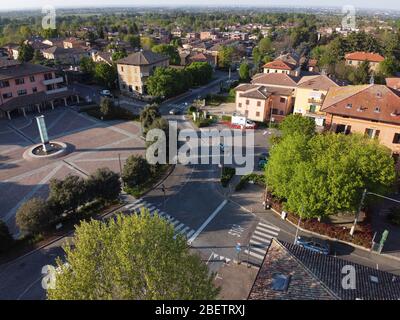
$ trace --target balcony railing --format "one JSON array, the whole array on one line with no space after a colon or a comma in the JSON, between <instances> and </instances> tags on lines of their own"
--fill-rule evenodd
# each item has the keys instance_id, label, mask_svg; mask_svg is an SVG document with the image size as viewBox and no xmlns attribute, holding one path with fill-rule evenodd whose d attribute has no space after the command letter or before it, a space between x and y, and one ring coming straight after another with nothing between
<instances>
[{"instance_id":1,"label":"balcony railing","mask_svg":"<svg viewBox=\"0 0 400 320\"><path fill-rule=\"evenodd\" d=\"M62 87L60 88L59 88L51 90L46 91L46 94L51 95L49 94L54 94L67 91L69 89L66 87Z\"/></svg>"},{"instance_id":2,"label":"balcony railing","mask_svg":"<svg viewBox=\"0 0 400 320\"><path fill-rule=\"evenodd\" d=\"M43 80L43 84L47 86L48 85L56 84L64 82L64 81L63 77L58 77L56 78L49 79L47 80Z\"/></svg>"},{"instance_id":3,"label":"balcony railing","mask_svg":"<svg viewBox=\"0 0 400 320\"><path fill-rule=\"evenodd\" d=\"M318 105L322 105L323 101L324 100L320 99L309 98L308 101L308 103L316 104Z\"/></svg>"}]
</instances>

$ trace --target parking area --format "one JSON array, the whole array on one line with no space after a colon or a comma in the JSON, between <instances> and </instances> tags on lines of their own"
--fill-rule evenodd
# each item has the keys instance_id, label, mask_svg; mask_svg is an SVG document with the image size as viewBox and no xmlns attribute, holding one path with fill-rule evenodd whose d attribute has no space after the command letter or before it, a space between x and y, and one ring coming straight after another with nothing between
<instances>
[{"instance_id":1,"label":"parking area","mask_svg":"<svg viewBox=\"0 0 400 320\"><path fill-rule=\"evenodd\" d=\"M28 147L41 142L34 114L26 118L20 117L11 121L5 120L0 120L0 206L0 219L6 221L12 231L16 232L15 221L15 214L19 206L28 199L36 196L47 197L49 181L53 178L62 178L69 174L79 175L84 177L101 167L108 167L115 172L119 172L127 157L132 154L145 154L144 141L139 137L140 133L139 123L135 122L116 121L104 122L74 111L68 108L61 108L44 113L50 140L63 142L67 144L71 151L61 158L49 160L27 160L23 158L23 154Z\"/></svg>"}]
</instances>

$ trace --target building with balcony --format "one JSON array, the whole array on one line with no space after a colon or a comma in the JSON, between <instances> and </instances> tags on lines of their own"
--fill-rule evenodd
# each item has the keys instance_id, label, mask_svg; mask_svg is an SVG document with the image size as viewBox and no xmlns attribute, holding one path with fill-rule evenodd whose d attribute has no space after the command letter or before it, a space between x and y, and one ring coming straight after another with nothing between
<instances>
[{"instance_id":1,"label":"building with balcony","mask_svg":"<svg viewBox=\"0 0 400 320\"><path fill-rule=\"evenodd\" d=\"M157 67L169 67L169 57L162 54L155 53L151 51L144 50L129 55L128 57L121 59L117 61L117 66L119 85L121 92L129 94L146 94L146 81L149 76L152 75Z\"/></svg>"},{"instance_id":2,"label":"building with balcony","mask_svg":"<svg viewBox=\"0 0 400 320\"><path fill-rule=\"evenodd\" d=\"M373 139L378 139L380 143L391 149L393 154L400 155L400 92L384 85L368 84L370 85L363 85L339 87L331 87L328 92L320 111L326 112L326 127L333 132L346 134L355 133L363 134Z\"/></svg>"},{"instance_id":3,"label":"building with balcony","mask_svg":"<svg viewBox=\"0 0 400 320\"><path fill-rule=\"evenodd\" d=\"M271 87L262 85L248 84L242 84L235 88L236 95L235 99L236 107L236 112L246 117L251 120L261 122L269 121L274 122L281 122L285 116L292 112L293 106L293 93L294 89Z\"/></svg>"},{"instance_id":4,"label":"building with balcony","mask_svg":"<svg viewBox=\"0 0 400 320\"><path fill-rule=\"evenodd\" d=\"M300 63L300 59L297 54L291 53L286 53L276 58L275 60L265 64L263 67L265 73L281 73L296 77L300 76L301 68Z\"/></svg>"},{"instance_id":5,"label":"building with balcony","mask_svg":"<svg viewBox=\"0 0 400 320\"><path fill-rule=\"evenodd\" d=\"M75 99L79 101L79 97L73 94L64 84L64 78L56 76L55 69L51 68L45 66L8 60L0 62L0 117L7 117L10 119L13 114L20 114L26 116L26 113L30 111L40 112L45 108L49 107L53 108L59 104L68 105L68 100Z\"/></svg>"},{"instance_id":6,"label":"building with balcony","mask_svg":"<svg viewBox=\"0 0 400 320\"><path fill-rule=\"evenodd\" d=\"M314 118L317 126L323 126L325 119L325 113L320 110L329 88L333 87L337 87L340 85L332 79L324 75L314 75L312 76L305 76L301 78L297 85L295 97L294 109L294 113Z\"/></svg>"}]
</instances>

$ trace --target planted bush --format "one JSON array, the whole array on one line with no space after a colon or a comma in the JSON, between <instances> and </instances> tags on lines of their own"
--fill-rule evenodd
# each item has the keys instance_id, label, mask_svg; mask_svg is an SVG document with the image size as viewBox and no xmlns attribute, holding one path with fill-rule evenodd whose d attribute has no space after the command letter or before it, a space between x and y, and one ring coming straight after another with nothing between
<instances>
[{"instance_id":1,"label":"planted bush","mask_svg":"<svg viewBox=\"0 0 400 320\"><path fill-rule=\"evenodd\" d=\"M232 179L236 172L235 168L229 167L223 167L221 177L221 183L223 187L227 187L231 179Z\"/></svg>"},{"instance_id":2,"label":"planted bush","mask_svg":"<svg viewBox=\"0 0 400 320\"><path fill-rule=\"evenodd\" d=\"M38 198L32 198L23 204L18 210L16 216L16 223L20 230L25 233L34 234L40 233L48 228L54 220L55 217L49 208L45 200Z\"/></svg>"}]
</instances>

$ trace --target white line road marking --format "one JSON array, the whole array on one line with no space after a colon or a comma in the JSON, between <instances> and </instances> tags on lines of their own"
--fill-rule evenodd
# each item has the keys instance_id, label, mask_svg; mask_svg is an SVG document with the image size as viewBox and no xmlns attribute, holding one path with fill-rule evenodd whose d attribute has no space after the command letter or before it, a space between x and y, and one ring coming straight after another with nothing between
<instances>
[{"instance_id":1,"label":"white line road marking","mask_svg":"<svg viewBox=\"0 0 400 320\"><path fill-rule=\"evenodd\" d=\"M175 232L177 232L185 225L182 223L180 224L175 228Z\"/></svg>"},{"instance_id":2,"label":"white line road marking","mask_svg":"<svg viewBox=\"0 0 400 320\"><path fill-rule=\"evenodd\" d=\"M246 249L245 251L244 249L244 253L247 255L249 255L254 257L260 260L263 260L264 258L264 256L257 254L251 251L250 252Z\"/></svg>"},{"instance_id":3,"label":"white line road marking","mask_svg":"<svg viewBox=\"0 0 400 320\"><path fill-rule=\"evenodd\" d=\"M267 251L261 248L253 247L250 248L251 251L255 251L260 253L264 255L265 255L266 252Z\"/></svg>"},{"instance_id":4,"label":"white line road marking","mask_svg":"<svg viewBox=\"0 0 400 320\"><path fill-rule=\"evenodd\" d=\"M260 232L256 230L255 230L253 234L255 234L261 237L263 237L267 239L270 239L274 237L274 235L270 235L262 232Z\"/></svg>"},{"instance_id":5,"label":"white line road marking","mask_svg":"<svg viewBox=\"0 0 400 320\"><path fill-rule=\"evenodd\" d=\"M266 228L260 227L259 226L255 229L258 231L261 231L265 233L271 234L275 236L276 236L280 233L279 232L273 231L269 229L264 229Z\"/></svg>"},{"instance_id":6,"label":"white line road marking","mask_svg":"<svg viewBox=\"0 0 400 320\"><path fill-rule=\"evenodd\" d=\"M258 225L266 228L272 229L278 232L281 230L277 227L270 225L265 224L260 222Z\"/></svg>"},{"instance_id":7,"label":"white line road marking","mask_svg":"<svg viewBox=\"0 0 400 320\"><path fill-rule=\"evenodd\" d=\"M269 242L262 242L256 241L252 239L250 240L250 244L255 245L261 246L265 246L265 247L269 246Z\"/></svg>"},{"instance_id":8,"label":"white line road marking","mask_svg":"<svg viewBox=\"0 0 400 320\"><path fill-rule=\"evenodd\" d=\"M256 235L254 235L253 234L252 239L254 239L262 241L268 240L263 237L260 237Z\"/></svg>"},{"instance_id":9,"label":"white line road marking","mask_svg":"<svg viewBox=\"0 0 400 320\"><path fill-rule=\"evenodd\" d=\"M188 241L189 246L198 236L205 228L211 221L222 209L226 204L229 201L225 200L215 209L215 210L200 227L193 235Z\"/></svg>"},{"instance_id":10,"label":"white line road marking","mask_svg":"<svg viewBox=\"0 0 400 320\"><path fill-rule=\"evenodd\" d=\"M193 233L194 235L195 231L196 230L191 230L188 234L187 232L187 236L188 238L192 236Z\"/></svg>"}]
</instances>

